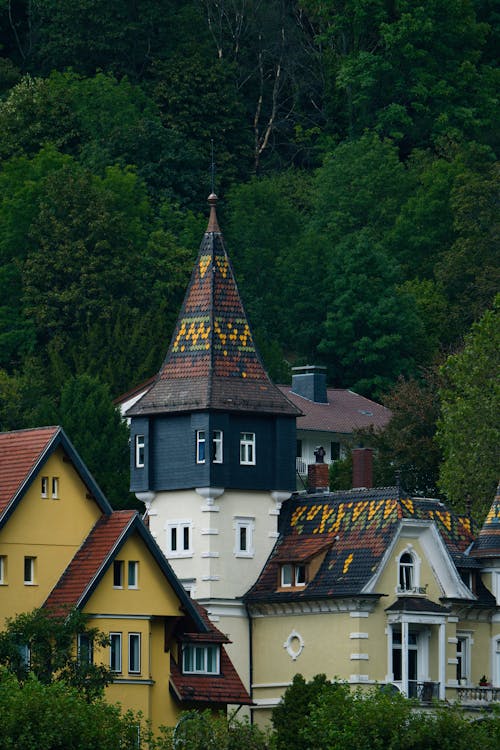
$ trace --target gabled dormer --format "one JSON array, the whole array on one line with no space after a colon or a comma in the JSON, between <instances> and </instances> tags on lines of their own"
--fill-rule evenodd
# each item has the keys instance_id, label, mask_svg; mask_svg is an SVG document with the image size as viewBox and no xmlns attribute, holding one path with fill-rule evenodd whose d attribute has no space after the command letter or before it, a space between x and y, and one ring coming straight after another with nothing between
<instances>
[{"instance_id":1,"label":"gabled dormer","mask_svg":"<svg viewBox=\"0 0 500 750\"><path fill-rule=\"evenodd\" d=\"M127 416L131 418L131 490L139 493L198 487L217 487L253 490L293 490L295 486L295 418L300 412L271 381L258 354L248 320L244 310L216 216L216 195L209 196L210 216L185 297L163 365L149 390L129 409Z\"/></svg>"}]
</instances>

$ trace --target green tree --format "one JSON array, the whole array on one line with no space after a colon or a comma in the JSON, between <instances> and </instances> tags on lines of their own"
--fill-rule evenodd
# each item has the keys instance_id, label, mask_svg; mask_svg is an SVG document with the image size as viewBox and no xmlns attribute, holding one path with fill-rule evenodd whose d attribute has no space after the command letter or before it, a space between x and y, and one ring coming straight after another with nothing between
<instances>
[{"instance_id":1,"label":"green tree","mask_svg":"<svg viewBox=\"0 0 500 750\"><path fill-rule=\"evenodd\" d=\"M81 691L62 682L44 684L32 675L21 685L13 674L0 667L0 733L3 750L55 750L61 748L76 750L116 750L117 746L125 750L137 750L138 728L141 718L128 713L123 715L118 706L108 704L101 700L87 702Z\"/></svg>"},{"instance_id":2,"label":"green tree","mask_svg":"<svg viewBox=\"0 0 500 750\"><path fill-rule=\"evenodd\" d=\"M305 750L306 746L301 736L301 730L308 722L312 710L320 695L331 687L332 683L329 682L324 674L317 675L308 683L301 674L295 674L291 684L286 690L279 704L272 711L272 722L276 735L276 750ZM349 688L339 684L339 689L343 695L348 696Z\"/></svg>"},{"instance_id":3,"label":"green tree","mask_svg":"<svg viewBox=\"0 0 500 750\"><path fill-rule=\"evenodd\" d=\"M234 716L228 717L223 714L215 715L209 710L184 712L178 721L175 728L161 728L160 733L150 750L176 750L180 748L184 750L240 750L244 748L251 750L268 750L269 732L261 729L256 724L251 724L246 720L239 721Z\"/></svg>"},{"instance_id":4,"label":"green tree","mask_svg":"<svg viewBox=\"0 0 500 750\"><path fill-rule=\"evenodd\" d=\"M31 612L7 619L4 631L0 632L0 665L4 666L23 685L32 673L41 684L48 685L54 682L62 682L79 690L89 703L102 696L104 689L111 681L112 676L110 670L103 665L94 664L89 655L94 646L107 646L107 637L97 629L88 627L88 617L78 610L74 609L62 614L56 614L44 609L36 609ZM77 653L77 636L86 636L87 654Z\"/></svg>"},{"instance_id":5,"label":"green tree","mask_svg":"<svg viewBox=\"0 0 500 750\"><path fill-rule=\"evenodd\" d=\"M85 463L96 479L104 493L114 508L135 507L135 502L129 492L129 461L128 430L117 409L113 404L109 386L100 382L97 378L84 374L68 378L62 389L59 408L57 412L57 420L64 428Z\"/></svg>"},{"instance_id":6,"label":"green tree","mask_svg":"<svg viewBox=\"0 0 500 750\"><path fill-rule=\"evenodd\" d=\"M439 485L450 501L459 510L464 511L468 497L473 501L474 514L480 521L491 504L500 473L498 448L500 437L498 418L500 407L500 383L498 377L500 366L500 298L498 294L492 308L486 312L479 322L473 325L462 350L447 359L441 370L444 383L440 389L441 413L438 422L437 441L443 452L444 459L441 465Z\"/></svg>"}]
</instances>

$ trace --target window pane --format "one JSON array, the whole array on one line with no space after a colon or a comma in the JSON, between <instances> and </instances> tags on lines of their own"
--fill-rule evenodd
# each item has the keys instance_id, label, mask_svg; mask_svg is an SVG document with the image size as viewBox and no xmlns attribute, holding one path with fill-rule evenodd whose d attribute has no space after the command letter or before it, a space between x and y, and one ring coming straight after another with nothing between
<instances>
[{"instance_id":1,"label":"window pane","mask_svg":"<svg viewBox=\"0 0 500 750\"><path fill-rule=\"evenodd\" d=\"M24 583L34 583L34 564L35 558L31 557L24 557Z\"/></svg>"},{"instance_id":2,"label":"window pane","mask_svg":"<svg viewBox=\"0 0 500 750\"><path fill-rule=\"evenodd\" d=\"M217 664L217 658L218 646L208 646L207 649L207 673L218 673Z\"/></svg>"},{"instance_id":3,"label":"window pane","mask_svg":"<svg viewBox=\"0 0 500 750\"><path fill-rule=\"evenodd\" d=\"M247 528L244 526L240 526L239 531L240 532L239 537L239 547L240 551L247 551Z\"/></svg>"},{"instance_id":4,"label":"window pane","mask_svg":"<svg viewBox=\"0 0 500 750\"><path fill-rule=\"evenodd\" d=\"M46 475L41 478L41 496L45 498L48 497L48 485L49 479Z\"/></svg>"},{"instance_id":5,"label":"window pane","mask_svg":"<svg viewBox=\"0 0 500 750\"><path fill-rule=\"evenodd\" d=\"M129 634L129 672L140 673L140 634Z\"/></svg>"},{"instance_id":6,"label":"window pane","mask_svg":"<svg viewBox=\"0 0 500 750\"><path fill-rule=\"evenodd\" d=\"M204 463L206 458L205 453L205 431L199 429L196 434L197 438L197 459L196 459L198 463Z\"/></svg>"},{"instance_id":7,"label":"window pane","mask_svg":"<svg viewBox=\"0 0 500 750\"><path fill-rule=\"evenodd\" d=\"M110 633L110 669L115 672L121 672L121 634L117 633Z\"/></svg>"},{"instance_id":8,"label":"window pane","mask_svg":"<svg viewBox=\"0 0 500 750\"><path fill-rule=\"evenodd\" d=\"M184 526L183 529L183 548L185 551L189 550L190 546L190 529L188 526Z\"/></svg>"},{"instance_id":9,"label":"window pane","mask_svg":"<svg viewBox=\"0 0 500 750\"><path fill-rule=\"evenodd\" d=\"M59 498L58 487L59 487L58 482L58 478L53 476L52 480L52 484L51 497L55 499Z\"/></svg>"},{"instance_id":10,"label":"window pane","mask_svg":"<svg viewBox=\"0 0 500 750\"><path fill-rule=\"evenodd\" d=\"M306 581L306 566L304 565L297 565L296 568L296 572L295 581L296 585L304 585Z\"/></svg>"},{"instance_id":11,"label":"window pane","mask_svg":"<svg viewBox=\"0 0 500 750\"><path fill-rule=\"evenodd\" d=\"M184 646L183 653L183 672L194 672L193 655L193 646Z\"/></svg>"},{"instance_id":12,"label":"window pane","mask_svg":"<svg viewBox=\"0 0 500 750\"><path fill-rule=\"evenodd\" d=\"M281 574L281 582L282 586L292 586L292 565L288 564L282 565Z\"/></svg>"},{"instance_id":13,"label":"window pane","mask_svg":"<svg viewBox=\"0 0 500 750\"><path fill-rule=\"evenodd\" d=\"M172 526L171 531L171 549L173 552L177 551L177 528Z\"/></svg>"},{"instance_id":14,"label":"window pane","mask_svg":"<svg viewBox=\"0 0 500 750\"><path fill-rule=\"evenodd\" d=\"M128 587L134 588L137 587L138 581L138 561L128 561Z\"/></svg>"},{"instance_id":15,"label":"window pane","mask_svg":"<svg viewBox=\"0 0 500 750\"><path fill-rule=\"evenodd\" d=\"M214 430L213 434L212 445L212 451L213 455L212 460L216 463L222 463L223 459L222 450L222 431L218 430Z\"/></svg>"},{"instance_id":16,"label":"window pane","mask_svg":"<svg viewBox=\"0 0 500 750\"><path fill-rule=\"evenodd\" d=\"M144 467L145 457L145 439L144 435L136 435L135 440L135 459L136 467L139 468Z\"/></svg>"},{"instance_id":17,"label":"window pane","mask_svg":"<svg viewBox=\"0 0 500 750\"><path fill-rule=\"evenodd\" d=\"M123 561L119 560L115 560L113 566L113 587L123 587Z\"/></svg>"},{"instance_id":18,"label":"window pane","mask_svg":"<svg viewBox=\"0 0 500 750\"><path fill-rule=\"evenodd\" d=\"M206 647L195 647L195 671L200 672L205 671L205 661Z\"/></svg>"},{"instance_id":19,"label":"window pane","mask_svg":"<svg viewBox=\"0 0 500 750\"><path fill-rule=\"evenodd\" d=\"M93 661L93 646L92 642L86 634L79 634L78 639L78 657L79 663L84 664L88 663L90 665Z\"/></svg>"}]
</instances>

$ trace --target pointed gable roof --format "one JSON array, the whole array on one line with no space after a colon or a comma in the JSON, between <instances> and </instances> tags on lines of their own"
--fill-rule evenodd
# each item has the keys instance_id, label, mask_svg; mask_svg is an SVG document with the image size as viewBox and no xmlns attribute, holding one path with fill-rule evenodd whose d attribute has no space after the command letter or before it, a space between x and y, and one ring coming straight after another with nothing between
<instances>
[{"instance_id":1,"label":"pointed gable roof","mask_svg":"<svg viewBox=\"0 0 500 750\"><path fill-rule=\"evenodd\" d=\"M495 497L482 527L471 551L471 556L480 558L487 557L500 557L500 482Z\"/></svg>"},{"instance_id":2,"label":"pointed gable roof","mask_svg":"<svg viewBox=\"0 0 500 750\"><path fill-rule=\"evenodd\" d=\"M269 379L257 351L217 220L216 211L216 195L209 196L210 217L165 360L152 386L127 412L127 416L133 416L211 409L229 411L280 414L296 417L300 412Z\"/></svg>"},{"instance_id":3,"label":"pointed gable roof","mask_svg":"<svg viewBox=\"0 0 500 750\"><path fill-rule=\"evenodd\" d=\"M111 512L111 507L61 427L55 426L45 427L0 433L0 527L3 525L35 478L39 469L56 449L58 445L62 447L100 508L105 513Z\"/></svg>"},{"instance_id":4,"label":"pointed gable roof","mask_svg":"<svg viewBox=\"0 0 500 750\"><path fill-rule=\"evenodd\" d=\"M135 532L139 534L177 596L183 609L201 633L208 632L208 627L179 581L170 565L136 511L132 510L114 511L109 515L100 518L74 557L45 601L44 606L57 613L65 612L74 607L83 607L90 597L127 539Z\"/></svg>"}]
</instances>

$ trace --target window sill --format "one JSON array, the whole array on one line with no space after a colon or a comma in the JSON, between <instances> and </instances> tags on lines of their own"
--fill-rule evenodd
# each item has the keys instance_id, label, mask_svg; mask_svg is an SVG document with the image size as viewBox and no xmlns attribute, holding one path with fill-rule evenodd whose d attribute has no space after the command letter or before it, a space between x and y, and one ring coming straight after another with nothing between
<instances>
[{"instance_id":1,"label":"window sill","mask_svg":"<svg viewBox=\"0 0 500 750\"><path fill-rule=\"evenodd\" d=\"M38 584L34 582L30 582L24 581L24 584L25 586L36 587L38 586Z\"/></svg>"},{"instance_id":2,"label":"window sill","mask_svg":"<svg viewBox=\"0 0 500 750\"><path fill-rule=\"evenodd\" d=\"M172 552L167 552L166 555L168 559L172 558L176 559L183 558L192 558L193 556L193 552L184 552L180 553Z\"/></svg>"},{"instance_id":3,"label":"window sill","mask_svg":"<svg viewBox=\"0 0 500 750\"><path fill-rule=\"evenodd\" d=\"M234 553L234 554L236 558L244 558L249 559L254 558L255 554L254 552L248 552L238 551Z\"/></svg>"}]
</instances>

